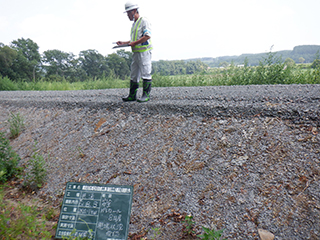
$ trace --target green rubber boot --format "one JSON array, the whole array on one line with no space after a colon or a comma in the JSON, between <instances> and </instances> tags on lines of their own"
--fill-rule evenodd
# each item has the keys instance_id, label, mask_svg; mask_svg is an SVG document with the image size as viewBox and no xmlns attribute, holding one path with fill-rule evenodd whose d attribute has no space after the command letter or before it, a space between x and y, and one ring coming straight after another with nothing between
<instances>
[{"instance_id":1,"label":"green rubber boot","mask_svg":"<svg viewBox=\"0 0 320 240\"><path fill-rule=\"evenodd\" d=\"M137 100L139 102L146 102L150 100L151 85L152 79L144 79L143 82L143 93L142 97Z\"/></svg>"},{"instance_id":2,"label":"green rubber boot","mask_svg":"<svg viewBox=\"0 0 320 240\"><path fill-rule=\"evenodd\" d=\"M130 87L129 96L127 97L123 97L122 100L126 102L129 101L135 101L137 100L136 95L139 87L139 83L138 83L131 81L130 82Z\"/></svg>"}]
</instances>

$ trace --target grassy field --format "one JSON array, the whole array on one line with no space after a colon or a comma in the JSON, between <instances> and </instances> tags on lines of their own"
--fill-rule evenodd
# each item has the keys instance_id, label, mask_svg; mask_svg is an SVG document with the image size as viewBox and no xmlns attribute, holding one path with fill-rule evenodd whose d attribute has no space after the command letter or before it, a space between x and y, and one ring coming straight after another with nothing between
<instances>
[{"instance_id":1,"label":"grassy field","mask_svg":"<svg viewBox=\"0 0 320 240\"><path fill-rule=\"evenodd\" d=\"M320 68L314 69L307 67L301 67L301 65L290 67L280 63L276 64L261 63L259 66L253 67L241 67L231 66L221 69L209 69L201 73L189 75L183 75L165 76L157 74L157 73L153 75L153 87L208 86L237 85L281 84L320 84ZM15 82L6 77L0 77L0 90L19 90L38 91L61 90L81 90L98 89L121 88L125 88L129 87L129 78L124 80L113 77L107 77L100 79L93 79L85 81L69 82L65 80L59 81L46 81L42 79L35 82Z\"/></svg>"}]
</instances>

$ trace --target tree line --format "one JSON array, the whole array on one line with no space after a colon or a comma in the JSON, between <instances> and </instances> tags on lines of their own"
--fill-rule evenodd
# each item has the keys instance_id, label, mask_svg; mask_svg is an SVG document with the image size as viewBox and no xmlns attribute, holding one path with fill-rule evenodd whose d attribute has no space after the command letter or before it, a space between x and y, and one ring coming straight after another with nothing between
<instances>
[{"instance_id":1,"label":"tree line","mask_svg":"<svg viewBox=\"0 0 320 240\"><path fill-rule=\"evenodd\" d=\"M240 65L247 61L250 66L258 66L260 63L260 61L267 57L268 53L258 53L256 54L243 54L239 56L223 56L215 58L210 57L197 59L190 59L190 61L200 60L205 63L210 67L220 67L226 64L228 65L232 63L236 65ZM317 60L320 50L320 45L300 45L302 46L297 46L292 50L288 50L278 51L274 53L284 61L288 58L290 58L296 62L294 63L312 63L316 58ZM270 53L272 49L271 46Z\"/></svg>"},{"instance_id":2,"label":"tree line","mask_svg":"<svg viewBox=\"0 0 320 240\"><path fill-rule=\"evenodd\" d=\"M20 38L22 39L14 40L8 47L0 42L0 75L9 77L12 80L34 81L41 78L58 81L64 79L71 82L76 81L83 81L89 78L100 78L112 74L119 78L124 78L129 75L130 71L129 67L131 62L132 54L133 53L120 50L116 53L110 54L105 57L97 51L91 49L80 52L77 58L73 53L69 53L58 50L48 50L40 54L38 45L30 39Z\"/></svg>"},{"instance_id":3,"label":"tree line","mask_svg":"<svg viewBox=\"0 0 320 240\"><path fill-rule=\"evenodd\" d=\"M0 76L9 78L15 81L35 81L42 79L49 81L60 81L64 79L70 82L83 81L90 79L96 79L111 76L121 79L126 79L130 74L130 70L132 58L132 53L122 49L105 57L96 50L92 49L81 51L77 57L73 53L69 53L58 50L48 50L40 54L38 44L30 39L21 38L17 40L12 41L9 46L0 43ZM206 64L199 61L192 62L176 61L160 61L153 63L153 69L152 73L156 73L165 75L192 74L196 72L202 71L207 68Z\"/></svg>"}]
</instances>

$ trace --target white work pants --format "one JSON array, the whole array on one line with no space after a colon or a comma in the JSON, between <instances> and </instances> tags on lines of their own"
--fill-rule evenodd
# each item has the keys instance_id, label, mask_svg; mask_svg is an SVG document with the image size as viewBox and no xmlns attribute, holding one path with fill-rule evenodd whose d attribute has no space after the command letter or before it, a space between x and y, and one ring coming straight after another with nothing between
<instances>
[{"instance_id":1,"label":"white work pants","mask_svg":"<svg viewBox=\"0 0 320 240\"><path fill-rule=\"evenodd\" d=\"M145 79L150 79L152 78L151 73L152 68L151 59L152 55L151 51L148 51L144 52L134 52L132 57L131 72L130 77L133 82L139 83L140 78Z\"/></svg>"}]
</instances>

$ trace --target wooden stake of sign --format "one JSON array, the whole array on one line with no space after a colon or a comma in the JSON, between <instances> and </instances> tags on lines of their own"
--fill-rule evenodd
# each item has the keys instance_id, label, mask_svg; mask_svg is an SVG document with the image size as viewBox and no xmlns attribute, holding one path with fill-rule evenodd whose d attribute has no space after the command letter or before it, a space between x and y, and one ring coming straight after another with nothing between
<instances>
[{"instance_id":1,"label":"wooden stake of sign","mask_svg":"<svg viewBox=\"0 0 320 240\"><path fill-rule=\"evenodd\" d=\"M133 186L104 185L71 182L67 183L64 197L55 238L68 238L69 236L80 237L88 237L89 239L100 240L127 240L128 234L133 192Z\"/></svg>"}]
</instances>

